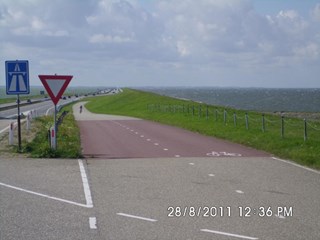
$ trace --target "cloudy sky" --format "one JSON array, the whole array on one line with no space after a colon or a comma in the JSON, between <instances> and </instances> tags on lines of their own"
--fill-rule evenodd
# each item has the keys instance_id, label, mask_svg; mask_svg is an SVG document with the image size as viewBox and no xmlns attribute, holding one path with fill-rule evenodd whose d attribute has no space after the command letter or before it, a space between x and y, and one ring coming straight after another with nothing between
<instances>
[{"instance_id":1,"label":"cloudy sky","mask_svg":"<svg viewBox=\"0 0 320 240\"><path fill-rule=\"evenodd\" d=\"M5 85L4 60L29 60L31 85L41 85L38 74L73 74L72 86L227 86L250 87L320 87L320 0L0 0L0 56L2 63L0 67L1 85Z\"/></svg>"}]
</instances>

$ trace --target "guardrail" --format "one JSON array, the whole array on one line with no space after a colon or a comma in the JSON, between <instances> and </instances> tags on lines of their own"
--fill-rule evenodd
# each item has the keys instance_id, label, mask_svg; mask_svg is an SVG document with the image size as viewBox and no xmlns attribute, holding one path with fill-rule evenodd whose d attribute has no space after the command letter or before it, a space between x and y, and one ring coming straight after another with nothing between
<instances>
[{"instance_id":1,"label":"guardrail","mask_svg":"<svg viewBox=\"0 0 320 240\"><path fill-rule=\"evenodd\" d=\"M21 123L22 123L26 122L26 130L29 131L31 127L31 121L37 117L37 112L36 110L32 110L28 112L27 111L26 118L21 121ZM11 122L8 127L3 130L4 131L8 130L9 144L9 145L13 145L14 143L14 132L17 126L17 122Z\"/></svg>"}]
</instances>

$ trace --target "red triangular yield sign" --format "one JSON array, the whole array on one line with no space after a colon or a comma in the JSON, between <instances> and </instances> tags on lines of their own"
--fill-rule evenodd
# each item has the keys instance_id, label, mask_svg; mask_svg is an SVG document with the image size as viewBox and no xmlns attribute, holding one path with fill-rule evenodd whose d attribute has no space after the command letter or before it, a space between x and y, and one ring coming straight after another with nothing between
<instances>
[{"instance_id":1,"label":"red triangular yield sign","mask_svg":"<svg viewBox=\"0 0 320 240\"><path fill-rule=\"evenodd\" d=\"M54 104L56 106L60 99L71 80L73 76L69 75L39 75L39 77L42 83Z\"/></svg>"}]
</instances>

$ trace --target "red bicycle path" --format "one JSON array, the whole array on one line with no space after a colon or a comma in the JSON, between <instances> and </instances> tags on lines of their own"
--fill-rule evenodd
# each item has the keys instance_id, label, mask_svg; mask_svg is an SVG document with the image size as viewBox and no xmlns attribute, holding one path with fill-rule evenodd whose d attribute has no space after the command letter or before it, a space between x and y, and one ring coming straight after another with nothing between
<instances>
[{"instance_id":1,"label":"red bicycle path","mask_svg":"<svg viewBox=\"0 0 320 240\"><path fill-rule=\"evenodd\" d=\"M84 106L81 114L78 110L83 103L79 103L74 106L74 114L80 128L81 141L84 157L110 159L119 158L136 158L193 157L259 157L270 156L270 154L238 144L212 137L206 136L193 132L179 128L150 121L127 117L90 113Z\"/></svg>"}]
</instances>

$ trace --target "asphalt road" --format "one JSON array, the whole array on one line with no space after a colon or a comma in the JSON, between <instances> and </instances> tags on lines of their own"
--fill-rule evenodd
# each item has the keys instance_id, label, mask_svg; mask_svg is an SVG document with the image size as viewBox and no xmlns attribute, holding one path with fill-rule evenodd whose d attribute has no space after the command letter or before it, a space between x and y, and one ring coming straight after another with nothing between
<instances>
[{"instance_id":1,"label":"asphalt road","mask_svg":"<svg viewBox=\"0 0 320 240\"><path fill-rule=\"evenodd\" d=\"M128 145L141 146L137 151L141 158L117 158L115 154L119 151L112 150L112 156L100 155L82 160L52 159L0 159L0 239L158 239L219 239L224 240L231 239L316 240L320 238L320 207L319 203L320 191L320 173L271 156L262 152L216 140L212 140L210 149L218 154L206 155L207 149L204 143L203 149L192 156L184 156L178 151L180 144L170 143L177 138L165 139L168 133L163 125L159 128L142 120L112 116L95 115L84 113L75 115L80 124L90 120L93 125L101 124L104 130L97 133L106 137L99 141L107 144L107 135L116 141L123 136L127 145L125 153L134 150ZM142 128L139 131L160 143L147 148L149 141L128 129L131 125ZM152 148L154 152L152 157L143 156L143 149L147 149L149 155ZM181 139L181 147L186 146L190 140ZM234 156L223 153L236 153L241 155ZM178 130L169 128L172 135ZM79 110L79 105L75 105L75 110ZM188 133L182 131L181 137ZM107 147L104 153L110 153ZM184 152L193 152L189 148ZM223 143L229 147L225 149ZM86 123L82 129L87 127Z\"/></svg>"},{"instance_id":2,"label":"asphalt road","mask_svg":"<svg viewBox=\"0 0 320 240\"><path fill-rule=\"evenodd\" d=\"M21 113L25 113L30 111L32 110L36 110L39 116L40 115L45 115L46 113L51 114L53 113L54 106L51 100L49 100L47 101L41 102L23 106L20 109ZM13 118L17 116L17 108L12 108L14 109L3 110L5 111L0 111L0 118ZM59 104L64 104L68 102L71 102L76 99L75 98L71 98L73 99L61 100L60 99Z\"/></svg>"},{"instance_id":3,"label":"asphalt road","mask_svg":"<svg viewBox=\"0 0 320 240\"><path fill-rule=\"evenodd\" d=\"M30 111L31 111L35 110L38 117L39 116L53 114L54 108L54 104L50 101L46 101L38 103L22 106L19 111L25 115ZM11 109L0 111L0 135L6 132L8 132L10 122L17 122L16 117L17 119L17 108L12 108L14 109ZM70 98L72 99L62 100L59 101L59 105L66 104L75 100L77 99L75 98Z\"/></svg>"}]
</instances>

